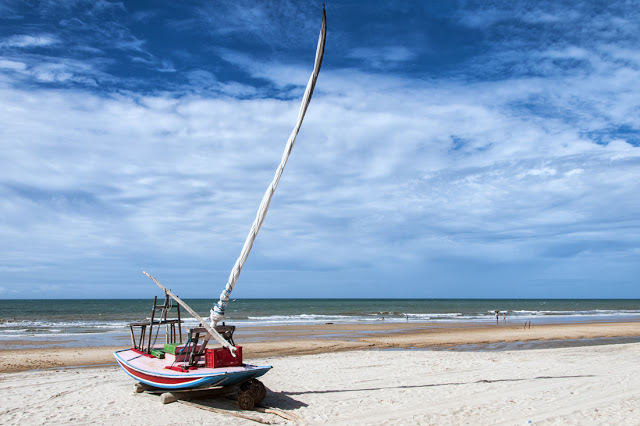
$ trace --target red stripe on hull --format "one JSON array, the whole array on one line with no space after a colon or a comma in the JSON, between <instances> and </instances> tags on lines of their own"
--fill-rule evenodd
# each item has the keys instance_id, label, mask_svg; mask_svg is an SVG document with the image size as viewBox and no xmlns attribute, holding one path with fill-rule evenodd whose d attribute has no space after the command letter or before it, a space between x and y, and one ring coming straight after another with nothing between
<instances>
[{"instance_id":1,"label":"red stripe on hull","mask_svg":"<svg viewBox=\"0 0 640 426\"><path fill-rule=\"evenodd\" d=\"M134 369L123 363L120 363L123 368L132 375L142 380L163 384L180 384L192 382L202 379L202 376L190 377L169 377L150 375Z\"/></svg>"}]
</instances>

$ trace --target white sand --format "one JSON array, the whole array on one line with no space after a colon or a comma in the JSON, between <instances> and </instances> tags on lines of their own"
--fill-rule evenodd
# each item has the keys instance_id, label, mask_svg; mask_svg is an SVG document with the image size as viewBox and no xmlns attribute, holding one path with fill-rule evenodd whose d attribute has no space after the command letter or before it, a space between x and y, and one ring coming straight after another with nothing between
<instances>
[{"instance_id":1,"label":"white sand","mask_svg":"<svg viewBox=\"0 0 640 426\"><path fill-rule=\"evenodd\" d=\"M536 424L593 424L640 425L640 344L602 346L503 352L389 351L357 351L257 360L253 363L269 363L275 368L261 379L271 391L264 403L295 413L308 424L452 424L500 424L513 425ZM0 424L197 424L201 423L258 424L227 415L209 412L177 403L162 405L157 396L133 393L134 381L116 367L36 371L0 374L0 387L3 395L0 406ZM234 408L232 401L221 398L205 402L213 407ZM248 412L253 416L284 424L288 422L273 415Z\"/></svg>"}]
</instances>

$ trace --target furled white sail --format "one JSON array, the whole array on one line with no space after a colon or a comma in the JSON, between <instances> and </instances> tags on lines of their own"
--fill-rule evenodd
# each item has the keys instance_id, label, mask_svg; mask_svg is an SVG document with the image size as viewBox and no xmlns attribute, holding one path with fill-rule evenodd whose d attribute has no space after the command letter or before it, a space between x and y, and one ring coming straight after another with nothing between
<instances>
[{"instance_id":1,"label":"furled white sail","mask_svg":"<svg viewBox=\"0 0 640 426\"><path fill-rule=\"evenodd\" d=\"M219 301L214 306L210 313L211 326L213 327L223 318L230 294L234 287L266 215L272 197L278 184L289 156L291 152L312 96L321 66L323 57L326 35L326 14L323 8L323 19L316 53L314 70L308 82L300 108L296 124L288 139L280 164L276 171L274 178L268 187L263 197L255 219L239 256L231 272L226 285L220 296Z\"/></svg>"}]
</instances>

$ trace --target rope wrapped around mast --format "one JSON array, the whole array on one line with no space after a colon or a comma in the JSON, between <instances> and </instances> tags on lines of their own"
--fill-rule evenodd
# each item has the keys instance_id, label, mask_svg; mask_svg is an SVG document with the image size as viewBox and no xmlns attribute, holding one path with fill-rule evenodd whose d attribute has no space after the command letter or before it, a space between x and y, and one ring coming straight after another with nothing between
<instances>
[{"instance_id":1,"label":"rope wrapped around mast","mask_svg":"<svg viewBox=\"0 0 640 426\"><path fill-rule=\"evenodd\" d=\"M307 109L309 105L322 63L323 56L326 37L326 13L323 7L323 19L317 47L314 69L308 82L300 108L296 124L288 139L280 164L275 173L275 176L265 192L256 216L240 254L231 272L226 285L221 294L219 300L210 311L211 327L215 326L223 317L229 298L231 292L236 284L241 271L264 220L272 197L278 184L289 156L292 150Z\"/></svg>"}]
</instances>

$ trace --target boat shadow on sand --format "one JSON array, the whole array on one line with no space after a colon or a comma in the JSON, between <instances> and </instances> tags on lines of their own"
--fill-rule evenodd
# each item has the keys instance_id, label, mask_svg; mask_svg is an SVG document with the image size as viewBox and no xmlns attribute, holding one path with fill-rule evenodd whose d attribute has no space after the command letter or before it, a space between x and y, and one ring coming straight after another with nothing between
<instances>
[{"instance_id":1,"label":"boat shadow on sand","mask_svg":"<svg viewBox=\"0 0 640 426\"><path fill-rule=\"evenodd\" d=\"M297 400L289 396L296 393L282 392L276 392L266 387L267 395L264 401L261 405L266 407L284 410L292 410L309 406L305 403ZM188 398L187 396L184 400L191 401L197 401L199 405L230 411L242 411L235 403L236 399L231 393L214 396ZM307 392L302 392L299 394L303 394Z\"/></svg>"},{"instance_id":2,"label":"boat shadow on sand","mask_svg":"<svg viewBox=\"0 0 640 426\"><path fill-rule=\"evenodd\" d=\"M298 409L309 405L291 397L291 395L304 394L308 392L295 393L283 391L276 392L267 388L268 389L267 396L263 404L273 407L285 410L291 410Z\"/></svg>"},{"instance_id":3,"label":"boat shadow on sand","mask_svg":"<svg viewBox=\"0 0 640 426\"><path fill-rule=\"evenodd\" d=\"M410 389L436 387L447 386L455 386L485 383L514 382L522 382L534 380L567 379L596 377L593 375L571 375L569 376L540 376L532 378L506 379L484 379L466 382L453 382L429 384L417 385L405 385L381 387L360 388L352 389L327 390L291 392L285 392L273 393L287 396L296 395L316 394L335 393L373 391L397 389Z\"/></svg>"}]
</instances>

